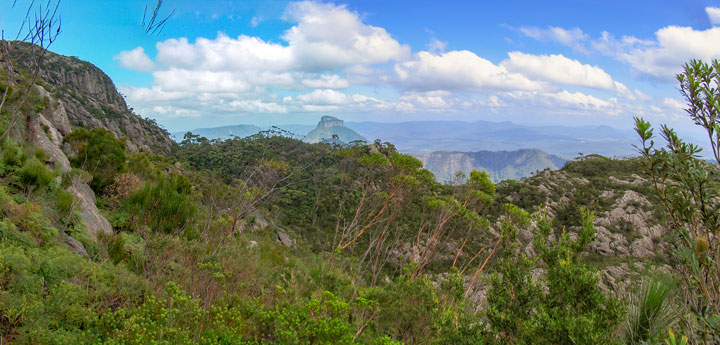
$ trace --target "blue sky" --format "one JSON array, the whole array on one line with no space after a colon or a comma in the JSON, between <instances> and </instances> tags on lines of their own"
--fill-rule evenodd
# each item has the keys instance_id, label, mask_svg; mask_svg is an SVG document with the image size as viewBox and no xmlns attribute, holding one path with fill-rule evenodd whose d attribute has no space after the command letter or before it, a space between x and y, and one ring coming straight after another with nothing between
<instances>
[{"instance_id":1,"label":"blue sky","mask_svg":"<svg viewBox=\"0 0 720 345\"><path fill-rule=\"evenodd\" d=\"M160 35L145 35L140 24L145 5L154 6L152 0L107 1L65 0L60 4L63 32L51 50L66 55L73 55L92 62L110 75L137 113L154 119L171 131L221 125L250 123L259 124L315 123L321 114L331 114L351 121L472 120L511 121L530 124L606 124L620 128L631 128L633 116L642 115L655 123L668 123L683 130L693 127L682 111L682 103L673 76L689 58L720 59L720 0L690 1L362 1L326 2L164 0L161 15L176 10ZM26 2L20 0L13 10L9 1L0 6L0 25L7 33L16 31Z\"/></svg>"}]
</instances>

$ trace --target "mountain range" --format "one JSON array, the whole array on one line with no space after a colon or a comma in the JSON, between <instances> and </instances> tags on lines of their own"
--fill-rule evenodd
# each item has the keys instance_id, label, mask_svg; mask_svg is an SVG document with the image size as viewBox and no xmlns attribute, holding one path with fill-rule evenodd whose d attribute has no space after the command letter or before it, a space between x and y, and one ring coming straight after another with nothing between
<instances>
[{"instance_id":1,"label":"mountain range","mask_svg":"<svg viewBox=\"0 0 720 345\"><path fill-rule=\"evenodd\" d=\"M457 172L461 172L469 177L471 170L486 171L494 182L509 179L519 179L531 176L535 173L547 169L560 169L567 161L559 156L548 154L538 149L522 149L514 151L492 151L458 152L438 151L415 155L422 161L424 168L430 170L439 182L453 182Z\"/></svg>"},{"instance_id":2,"label":"mountain range","mask_svg":"<svg viewBox=\"0 0 720 345\"><path fill-rule=\"evenodd\" d=\"M507 122L477 121L473 122L453 121L413 121L392 123L370 122L345 122L345 127L354 130L359 135L371 141L377 139L393 143L399 151L416 154L421 154L436 151L457 151L462 152L485 151L511 151L530 148L536 149L568 159L575 157L582 153L586 154L593 153L608 156L624 157L636 155L633 146L638 139L632 130L621 130L606 126L530 126ZM250 125L239 125L211 128L203 128L190 130L194 133L212 139L220 139L232 136L246 136L268 128ZM310 125L295 124L277 126L294 134L300 138L304 137L317 127ZM172 133L176 140L181 140L185 132Z\"/></svg>"}]
</instances>

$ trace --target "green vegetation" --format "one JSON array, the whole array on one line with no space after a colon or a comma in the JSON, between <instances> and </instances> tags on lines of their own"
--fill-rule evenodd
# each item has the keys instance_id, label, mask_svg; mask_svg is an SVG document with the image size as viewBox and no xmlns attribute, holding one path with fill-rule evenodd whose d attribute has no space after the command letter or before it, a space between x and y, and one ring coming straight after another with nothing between
<instances>
[{"instance_id":1,"label":"green vegetation","mask_svg":"<svg viewBox=\"0 0 720 345\"><path fill-rule=\"evenodd\" d=\"M391 143L349 146L305 143L273 131L221 141L189 135L168 155L129 150L134 147L108 130L76 128L63 139L73 169L50 167L51 157L16 132L0 142L0 343L35 344L633 344L717 343L718 317L717 167L695 158L697 149L680 141L669 128L662 129L669 148L654 149L650 125L638 119L637 128L645 144L640 159L616 160L590 155L567 163L561 171L545 171L524 181L493 183L487 173L458 174L454 185L439 184L415 157L399 153ZM663 206L678 235L667 242L675 247L672 258L650 252L642 264L681 264L684 279L681 285L639 277L623 294L602 281L608 273L598 270L621 265L627 258L604 257L588 250L603 231L629 243L643 236L631 221L596 226L596 216L607 215L616 201L629 195L623 207L645 217L650 226L662 222L645 203ZM717 86L718 62L713 67L693 62L680 80L700 123L706 123L712 138L717 138L717 102L716 88L703 87L705 79ZM90 217L109 219L112 230L91 233L85 225ZM45 98L27 97L26 109L47 110ZM99 212L80 206L94 199L86 184L93 190ZM637 201L632 193L646 195L654 189L658 196ZM636 174L647 168L652 186ZM670 303L679 294L683 303Z\"/></svg>"},{"instance_id":2,"label":"green vegetation","mask_svg":"<svg viewBox=\"0 0 720 345\"><path fill-rule=\"evenodd\" d=\"M655 146L653 129L648 122L636 117L635 128L642 141L641 153L644 165L676 235L674 240L677 249L673 251L674 258L682 268L686 293L683 303L687 314L682 326L690 341L702 344L720 343L720 240L718 228L720 220L720 209L717 202L720 192L720 175L718 169L720 162L720 91L720 59L709 63L694 60L684 66L684 72L677 75L681 92L687 101L690 118L699 126L706 129L715 163L708 163L700 159L701 148L682 141L672 128L661 126L661 134L666 146L659 148Z\"/></svg>"}]
</instances>

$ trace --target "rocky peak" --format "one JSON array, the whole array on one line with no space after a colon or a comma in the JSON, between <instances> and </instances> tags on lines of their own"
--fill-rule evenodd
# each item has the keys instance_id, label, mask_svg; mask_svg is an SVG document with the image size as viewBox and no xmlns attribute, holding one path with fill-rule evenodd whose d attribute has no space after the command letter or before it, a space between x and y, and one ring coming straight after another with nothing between
<instances>
[{"instance_id":1,"label":"rocky peak","mask_svg":"<svg viewBox=\"0 0 720 345\"><path fill-rule=\"evenodd\" d=\"M326 128L338 126L344 126L344 121L332 116L322 116L320 122L318 123L318 127Z\"/></svg>"},{"instance_id":2,"label":"rocky peak","mask_svg":"<svg viewBox=\"0 0 720 345\"><path fill-rule=\"evenodd\" d=\"M331 143L335 143L343 145L359 140L366 141L366 138L349 128L344 126L344 122L336 117L330 116L323 116L315 129L308 133L303 140L309 143L317 143L322 142Z\"/></svg>"},{"instance_id":3,"label":"rocky peak","mask_svg":"<svg viewBox=\"0 0 720 345\"><path fill-rule=\"evenodd\" d=\"M43 114L58 130L63 135L67 135L72 127L95 128L104 128L112 132L119 138L124 137L128 138L128 146L131 150L146 149L161 153L169 153L172 143L169 134L152 120L142 118L129 109L123 97L116 89L111 79L98 68L90 63L74 57L64 56L47 51L44 56L39 70L38 81L40 93L50 100L51 107ZM11 57L16 66L21 69L30 70L34 68L34 58L40 48L29 43L13 42L11 46Z\"/></svg>"}]
</instances>

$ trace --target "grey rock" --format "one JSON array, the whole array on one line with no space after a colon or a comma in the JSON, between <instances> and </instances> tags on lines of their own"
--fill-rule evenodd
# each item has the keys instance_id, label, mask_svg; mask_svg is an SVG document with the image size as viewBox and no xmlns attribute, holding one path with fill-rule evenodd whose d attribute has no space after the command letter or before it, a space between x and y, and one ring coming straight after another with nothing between
<instances>
[{"instance_id":1,"label":"grey rock","mask_svg":"<svg viewBox=\"0 0 720 345\"><path fill-rule=\"evenodd\" d=\"M277 238L278 242L284 246L288 247L292 247L294 243L290 236L288 235L282 230L278 228L277 231Z\"/></svg>"},{"instance_id":2,"label":"grey rock","mask_svg":"<svg viewBox=\"0 0 720 345\"><path fill-rule=\"evenodd\" d=\"M40 125L41 121L35 121L32 125L32 143L38 148L42 149L48 156L45 163L57 168L62 172L66 172L70 170L70 163L67 157L60 149L47 135ZM56 129L40 115L39 119L44 121L45 125L50 125L49 133L53 133Z\"/></svg>"},{"instance_id":3,"label":"grey rock","mask_svg":"<svg viewBox=\"0 0 720 345\"><path fill-rule=\"evenodd\" d=\"M63 233L61 237L62 237L63 242L74 252L78 254L82 255L86 257L90 257L89 256L86 250L82 244L74 238L69 235L65 233Z\"/></svg>"},{"instance_id":4,"label":"grey rock","mask_svg":"<svg viewBox=\"0 0 720 345\"><path fill-rule=\"evenodd\" d=\"M113 230L111 225L105 217L101 215L96 205L95 195L91 188L86 183L74 182L68 189L77 199L79 203L79 209L81 216L82 223L94 240L100 233L107 234L112 234Z\"/></svg>"}]
</instances>

